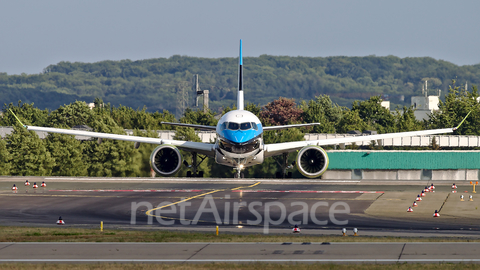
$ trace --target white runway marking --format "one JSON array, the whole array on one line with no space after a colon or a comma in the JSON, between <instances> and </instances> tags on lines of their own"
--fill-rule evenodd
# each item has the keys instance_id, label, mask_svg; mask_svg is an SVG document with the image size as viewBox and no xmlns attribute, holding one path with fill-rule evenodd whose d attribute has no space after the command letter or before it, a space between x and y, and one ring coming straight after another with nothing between
<instances>
[{"instance_id":1,"label":"white runway marking","mask_svg":"<svg viewBox=\"0 0 480 270\"><path fill-rule=\"evenodd\" d=\"M376 193L385 193L382 191L331 191L319 190L321 191L315 190L242 190L236 191L237 190L231 192L255 193L332 193L336 194L338 193L347 194Z\"/></svg>"}]
</instances>

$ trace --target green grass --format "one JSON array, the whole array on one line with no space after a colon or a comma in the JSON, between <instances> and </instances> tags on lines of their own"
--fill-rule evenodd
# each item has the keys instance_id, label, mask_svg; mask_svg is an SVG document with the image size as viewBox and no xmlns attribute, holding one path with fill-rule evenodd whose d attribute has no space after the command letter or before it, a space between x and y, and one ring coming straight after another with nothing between
<instances>
[{"instance_id":1,"label":"green grass","mask_svg":"<svg viewBox=\"0 0 480 270\"><path fill-rule=\"evenodd\" d=\"M102 232L98 229L86 229L67 227L43 228L21 227L5 226L0 228L0 242L480 242L480 239L449 237L372 237L360 236L356 237L352 236L344 237L340 235L336 236L317 236L297 234L274 235L254 234L235 234L221 233L217 237L214 232L209 233L195 232L171 231L164 229L143 231L137 230L105 230Z\"/></svg>"}]
</instances>

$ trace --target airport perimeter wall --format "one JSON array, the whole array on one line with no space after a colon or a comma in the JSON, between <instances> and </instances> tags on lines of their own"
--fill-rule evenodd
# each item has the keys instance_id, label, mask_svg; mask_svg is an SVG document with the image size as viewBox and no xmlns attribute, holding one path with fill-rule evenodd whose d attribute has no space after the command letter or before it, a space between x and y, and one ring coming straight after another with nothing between
<instances>
[{"instance_id":1,"label":"airport perimeter wall","mask_svg":"<svg viewBox=\"0 0 480 270\"><path fill-rule=\"evenodd\" d=\"M474 181L479 180L480 166L480 151L387 151L331 150L327 151L329 159L329 169L322 177L322 179L359 179L384 180L437 180Z\"/></svg>"}]
</instances>

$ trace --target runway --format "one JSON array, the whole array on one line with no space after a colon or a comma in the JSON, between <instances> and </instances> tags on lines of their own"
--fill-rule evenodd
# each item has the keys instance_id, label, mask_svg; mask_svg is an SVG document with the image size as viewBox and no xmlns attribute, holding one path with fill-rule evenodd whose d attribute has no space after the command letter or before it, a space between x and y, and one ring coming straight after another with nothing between
<instances>
[{"instance_id":1,"label":"runway","mask_svg":"<svg viewBox=\"0 0 480 270\"><path fill-rule=\"evenodd\" d=\"M449 181L435 183L435 191L425 195L413 212L406 211L423 188L432 183L424 182L345 181L325 182L318 180L299 179L277 180L255 179L236 180L228 179L130 179L92 178L0 177L0 225L43 227L53 226L60 215L66 221L65 227L98 228L101 220L108 229L159 230L172 230L195 231L212 233L217 225L222 233L249 234L291 234L291 229L296 223L302 228L301 235L340 235L341 229L346 227L348 235L352 235L353 228L357 228L360 236L421 237L439 237L461 239L480 239L480 199L471 190L469 183L457 183L458 188L454 194ZM398 263L479 262L478 255L480 243L408 243L175 243L0 243L0 262L35 262L58 263L119 262L146 263L257 262L280 263L287 262L310 263ZM48 187L35 189L22 185L26 179L38 185L44 180ZM435 210L440 210L440 217L434 219L432 215ZM11 189L14 183L19 188L15 193ZM465 201L460 201L459 195L465 195ZM472 202L467 198L472 195Z\"/></svg>"},{"instance_id":2,"label":"runway","mask_svg":"<svg viewBox=\"0 0 480 270\"><path fill-rule=\"evenodd\" d=\"M479 263L478 253L480 243L0 243L0 262L84 262L93 262L182 263L217 262L257 262L280 263L288 262L307 263L432 263L446 262L451 263Z\"/></svg>"},{"instance_id":3,"label":"runway","mask_svg":"<svg viewBox=\"0 0 480 270\"><path fill-rule=\"evenodd\" d=\"M411 214L406 211L428 182L400 182L396 183L353 181L320 182L322 180L297 179L281 180L247 179L241 181L229 179L153 179L62 178L28 177L30 183L46 181L48 187L35 189L22 185L26 178L19 177L9 178L0 178L0 225L53 226L60 215L68 226L86 227L97 226L101 221L112 228L181 228L192 230L218 225L227 229L242 227L257 232L265 232L265 227L272 231L289 230L297 223L305 230L337 230L345 227L350 230L355 227L363 231L384 230L456 230L464 232L477 232L480 228L480 198L475 194L463 192L472 190L468 183L458 183L458 193L451 193L450 182L437 182L435 193L428 193ZM440 210L441 218L432 218L434 210ZM15 194L10 190L14 183L19 187ZM465 194L466 201L460 203L459 194ZM468 201L468 195L473 195L473 201Z\"/></svg>"}]
</instances>

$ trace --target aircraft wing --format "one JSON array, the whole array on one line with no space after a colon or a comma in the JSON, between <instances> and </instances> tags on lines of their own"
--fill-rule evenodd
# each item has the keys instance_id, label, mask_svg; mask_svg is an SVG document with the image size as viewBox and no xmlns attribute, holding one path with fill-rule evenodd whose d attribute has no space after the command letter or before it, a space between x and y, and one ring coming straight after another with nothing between
<instances>
[{"instance_id":1,"label":"aircraft wing","mask_svg":"<svg viewBox=\"0 0 480 270\"><path fill-rule=\"evenodd\" d=\"M181 123L165 122L161 122L161 124L163 124L175 126L189 127L197 129L214 130L216 130L216 126L208 126L204 125L188 124Z\"/></svg>"},{"instance_id":2,"label":"aircraft wing","mask_svg":"<svg viewBox=\"0 0 480 270\"><path fill-rule=\"evenodd\" d=\"M94 132L77 130L63 129L46 127L28 126L23 125L28 130L35 131L39 131L51 133L57 133L62 134L83 136L96 138L109 139L128 141L134 142L154 144L167 144L172 145L184 150L189 151L194 151L204 155L210 156L214 156L215 152L215 144L211 144L198 142L185 141L173 140L167 140L156 138L123 135L115 134Z\"/></svg>"},{"instance_id":3,"label":"aircraft wing","mask_svg":"<svg viewBox=\"0 0 480 270\"><path fill-rule=\"evenodd\" d=\"M265 131L272 130L277 130L291 128L301 127L310 126L320 125L320 123L309 123L307 124L295 124L289 125L273 126L269 126L263 127L264 132Z\"/></svg>"},{"instance_id":4,"label":"aircraft wing","mask_svg":"<svg viewBox=\"0 0 480 270\"><path fill-rule=\"evenodd\" d=\"M264 147L265 157L275 156L287 152L292 152L300 149L306 146L313 145L319 146L328 145L338 144L343 143L350 143L364 141L368 141L382 139L427 135L443 134L447 133L451 133L458 129L462 123L463 123L470 113L461 121L461 122L457 127L451 128L438 129L406 132L392 133L373 135L338 138L326 139L322 140L304 141L289 142L272 144L266 144Z\"/></svg>"}]
</instances>

